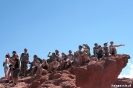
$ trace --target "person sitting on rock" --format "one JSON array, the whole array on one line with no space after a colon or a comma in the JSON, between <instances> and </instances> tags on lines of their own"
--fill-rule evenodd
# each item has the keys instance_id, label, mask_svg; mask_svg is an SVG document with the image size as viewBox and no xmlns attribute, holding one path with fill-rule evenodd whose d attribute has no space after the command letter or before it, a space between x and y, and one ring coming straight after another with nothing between
<instances>
[{"instance_id":1,"label":"person sitting on rock","mask_svg":"<svg viewBox=\"0 0 133 88\"><path fill-rule=\"evenodd\" d=\"M99 47L97 43L93 44L95 45L93 48L93 53L96 58L97 56L97 54L99 50Z\"/></svg>"},{"instance_id":2,"label":"person sitting on rock","mask_svg":"<svg viewBox=\"0 0 133 88\"><path fill-rule=\"evenodd\" d=\"M57 71L59 69L60 65L61 64L57 61L55 60L57 59L54 59L49 66L50 66L49 69L50 69L50 73L53 72Z\"/></svg>"},{"instance_id":3,"label":"person sitting on rock","mask_svg":"<svg viewBox=\"0 0 133 88\"><path fill-rule=\"evenodd\" d=\"M55 53L52 53L52 55L49 54L51 53L50 51L48 55L46 55L50 58L46 61L49 63L50 63L56 58Z\"/></svg>"},{"instance_id":4,"label":"person sitting on rock","mask_svg":"<svg viewBox=\"0 0 133 88\"><path fill-rule=\"evenodd\" d=\"M90 55L91 57L90 51L90 47L86 44L82 44L85 46L84 50L86 51L88 58L89 61L90 59Z\"/></svg>"},{"instance_id":5,"label":"person sitting on rock","mask_svg":"<svg viewBox=\"0 0 133 88\"><path fill-rule=\"evenodd\" d=\"M9 63L9 55L8 54L4 57L6 58L3 64L4 67L5 79L8 80L8 75Z\"/></svg>"},{"instance_id":6,"label":"person sitting on rock","mask_svg":"<svg viewBox=\"0 0 133 88\"><path fill-rule=\"evenodd\" d=\"M109 48L111 56L112 55L116 55L117 52L116 47L122 46L126 46L124 44L116 45L115 46L113 41L111 41L110 44Z\"/></svg>"},{"instance_id":7,"label":"person sitting on rock","mask_svg":"<svg viewBox=\"0 0 133 88\"><path fill-rule=\"evenodd\" d=\"M45 74L47 74L49 69L49 65L45 59L43 59L43 63L41 65L40 72L39 73L40 75Z\"/></svg>"},{"instance_id":8,"label":"person sitting on rock","mask_svg":"<svg viewBox=\"0 0 133 88\"><path fill-rule=\"evenodd\" d=\"M84 51L82 46L80 44L78 48L80 49L76 52L79 53L80 59L80 60L81 65L84 61L83 55L83 51Z\"/></svg>"},{"instance_id":9,"label":"person sitting on rock","mask_svg":"<svg viewBox=\"0 0 133 88\"><path fill-rule=\"evenodd\" d=\"M34 61L32 63L33 67L32 68L31 75L33 75L34 71L37 70L36 73L36 75L39 75L39 71L40 67L41 64L39 59L37 55L34 55Z\"/></svg>"},{"instance_id":10,"label":"person sitting on rock","mask_svg":"<svg viewBox=\"0 0 133 88\"><path fill-rule=\"evenodd\" d=\"M109 56L109 52L108 49L109 51L108 47L108 43L104 43L103 52L104 53L104 57L108 57Z\"/></svg>"},{"instance_id":11,"label":"person sitting on rock","mask_svg":"<svg viewBox=\"0 0 133 88\"><path fill-rule=\"evenodd\" d=\"M71 66L73 65L74 61L74 55L73 55L71 50L69 50L69 54L66 56L69 58L69 62Z\"/></svg>"},{"instance_id":12,"label":"person sitting on rock","mask_svg":"<svg viewBox=\"0 0 133 88\"><path fill-rule=\"evenodd\" d=\"M78 66L82 63L80 61L80 57L79 53L75 52L74 55L74 66Z\"/></svg>"},{"instance_id":13,"label":"person sitting on rock","mask_svg":"<svg viewBox=\"0 0 133 88\"><path fill-rule=\"evenodd\" d=\"M68 63L69 60L67 56L64 52L62 52L62 56L60 58L60 69L65 69L67 66L69 62Z\"/></svg>"},{"instance_id":14,"label":"person sitting on rock","mask_svg":"<svg viewBox=\"0 0 133 88\"><path fill-rule=\"evenodd\" d=\"M87 50L84 50L82 56L81 54L82 58L82 63L86 63L88 60L88 55L86 51Z\"/></svg>"},{"instance_id":15,"label":"person sitting on rock","mask_svg":"<svg viewBox=\"0 0 133 88\"><path fill-rule=\"evenodd\" d=\"M65 54L64 58L63 62L64 60L64 69L68 69L67 68L70 64L70 60L66 54Z\"/></svg>"},{"instance_id":16,"label":"person sitting on rock","mask_svg":"<svg viewBox=\"0 0 133 88\"><path fill-rule=\"evenodd\" d=\"M103 51L101 46L99 44L99 50L97 54L98 60L101 60L99 59L103 57Z\"/></svg>"},{"instance_id":17,"label":"person sitting on rock","mask_svg":"<svg viewBox=\"0 0 133 88\"><path fill-rule=\"evenodd\" d=\"M58 62L59 61L60 53L59 55L59 50L56 49L55 52L55 58Z\"/></svg>"}]
</instances>

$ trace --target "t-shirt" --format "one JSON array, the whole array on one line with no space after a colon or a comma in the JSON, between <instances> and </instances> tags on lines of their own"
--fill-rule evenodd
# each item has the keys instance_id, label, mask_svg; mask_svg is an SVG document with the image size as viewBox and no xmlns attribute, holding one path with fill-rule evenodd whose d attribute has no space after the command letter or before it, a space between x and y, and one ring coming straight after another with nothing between
<instances>
[{"instance_id":1,"label":"t-shirt","mask_svg":"<svg viewBox=\"0 0 133 88\"><path fill-rule=\"evenodd\" d=\"M97 54L99 50L99 47L94 47L93 50L94 54Z\"/></svg>"},{"instance_id":2,"label":"t-shirt","mask_svg":"<svg viewBox=\"0 0 133 88\"><path fill-rule=\"evenodd\" d=\"M83 54L83 50L78 50L77 53L79 53L81 56Z\"/></svg>"},{"instance_id":3,"label":"t-shirt","mask_svg":"<svg viewBox=\"0 0 133 88\"><path fill-rule=\"evenodd\" d=\"M108 47L103 47L104 50L107 54L108 50Z\"/></svg>"},{"instance_id":4,"label":"t-shirt","mask_svg":"<svg viewBox=\"0 0 133 88\"><path fill-rule=\"evenodd\" d=\"M37 60L36 59L35 64L36 67L39 66L40 62L41 61Z\"/></svg>"},{"instance_id":5,"label":"t-shirt","mask_svg":"<svg viewBox=\"0 0 133 88\"><path fill-rule=\"evenodd\" d=\"M56 58L52 56L51 56L50 57L50 58L46 61L51 62Z\"/></svg>"},{"instance_id":6,"label":"t-shirt","mask_svg":"<svg viewBox=\"0 0 133 88\"><path fill-rule=\"evenodd\" d=\"M14 61L17 63L14 65L14 68L19 68L19 62L20 64L19 59L16 58Z\"/></svg>"},{"instance_id":7,"label":"t-shirt","mask_svg":"<svg viewBox=\"0 0 133 88\"><path fill-rule=\"evenodd\" d=\"M73 60L73 56L72 55L68 55L68 58L71 60Z\"/></svg>"},{"instance_id":8,"label":"t-shirt","mask_svg":"<svg viewBox=\"0 0 133 88\"><path fill-rule=\"evenodd\" d=\"M28 61L29 57L29 54L28 53L24 54L26 53L22 53L21 56L21 60L24 61Z\"/></svg>"}]
</instances>

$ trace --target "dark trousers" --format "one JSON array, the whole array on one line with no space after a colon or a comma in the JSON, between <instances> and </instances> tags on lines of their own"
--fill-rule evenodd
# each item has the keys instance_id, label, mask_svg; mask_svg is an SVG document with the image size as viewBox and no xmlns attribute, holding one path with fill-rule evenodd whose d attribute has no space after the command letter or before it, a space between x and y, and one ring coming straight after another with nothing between
<instances>
[{"instance_id":1,"label":"dark trousers","mask_svg":"<svg viewBox=\"0 0 133 88\"><path fill-rule=\"evenodd\" d=\"M25 61L21 61L21 75L27 75L27 62Z\"/></svg>"}]
</instances>

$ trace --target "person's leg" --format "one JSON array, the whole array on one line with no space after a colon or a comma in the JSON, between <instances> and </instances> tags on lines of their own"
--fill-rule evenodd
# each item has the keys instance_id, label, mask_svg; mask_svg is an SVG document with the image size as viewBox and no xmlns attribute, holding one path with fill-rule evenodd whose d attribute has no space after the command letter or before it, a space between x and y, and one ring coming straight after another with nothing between
<instances>
[{"instance_id":1,"label":"person's leg","mask_svg":"<svg viewBox=\"0 0 133 88\"><path fill-rule=\"evenodd\" d=\"M6 68L4 67L5 78L6 80Z\"/></svg>"},{"instance_id":2,"label":"person's leg","mask_svg":"<svg viewBox=\"0 0 133 88\"><path fill-rule=\"evenodd\" d=\"M8 80L10 80L11 69L10 71L9 69L8 74Z\"/></svg>"},{"instance_id":3,"label":"person's leg","mask_svg":"<svg viewBox=\"0 0 133 88\"><path fill-rule=\"evenodd\" d=\"M52 66L51 62L49 65L49 72L51 72L53 67Z\"/></svg>"},{"instance_id":4,"label":"person's leg","mask_svg":"<svg viewBox=\"0 0 133 88\"><path fill-rule=\"evenodd\" d=\"M18 80L20 69L18 68L17 67L14 71L14 75L13 75L15 87L18 83Z\"/></svg>"},{"instance_id":5,"label":"person's leg","mask_svg":"<svg viewBox=\"0 0 133 88\"><path fill-rule=\"evenodd\" d=\"M11 79L13 82L13 78L14 70L11 70Z\"/></svg>"},{"instance_id":6,"label":"person's leg","mask_svg":"<svg viewBox=\"0 0 133 88\"><path fill-rule=\"evenodd\" d=\"M35 68L36 67L32 67L31 69L31 73L29 74L33 75Z\"/></svg>"},{"instance_id":7,"label":"person's leg","mask_svg":"<svg viewBox=\"0 0 133 88\"><path fill-rule=\"evenodd\" d=\"M65 62L64 65L64 69L68 68L67 67L67 62Z\"/></svg>"},{"instance_id":8,"label":"person's leg","mask_svg":"<svg viewBox=\"0 0 133 88\"><path fill-rule=\"evenodd\" d=\"M24 76L28 75L27 74L27 62L25 60L24 65Z\"/></svg>"},{"instance_id":9,"label":"person's leg","mask_svg":"<svg viewBox=\"0 0 133 88\"><path fill-rule=\"evenodd\" d=\"M39 74L41 76L43 72L43 68L41 68Z\"/></svg>"},{"instance_id":10,"label":"person's leg","mask_svg":"<svg viewBox=\"0 0 133 88\"><path fill-rule=\"evenodd\" d=\"M37 68L36 75L39 75L40 69L39 65Z\"/></svg>"},{"instance_id":11,"label":"person's leg","mask_svg":"<svg viewBox=\"0 0 133 88\"><path fill-rule=\"evenodd\" d=\"M32 70L33 64L34 63L30 63L30 72Z\"/></svg>"},{"instance_id":12,"label":"person's leg","mask_svg":"<svg viewBox=\"0 0 133 88\"><path fill-rule=\"evenodd\" d=\"M24 74L24 63L25 62L21 61L21 76L25 75Z\"/></svg>"},{"instance_id":13,"label":"person's leg","mask_svg":"<svg viewBox=\"0 0 133 88\"><path fill-rule=\"evenodd\" d=\"M60 60L60 69L62 69L62 62Z\"/></svg>"},{"instance_id":14,"label":"person's leg","mask_svg":"<svg viewBox=\"0 0 133 88\"><path fill-rule=\"evenodd\" d=\"M64 66L65 64L63 60L61 64L61 69L64 69Z\"/></svg>"},{"instance_id":15,"label":"person's leg","mask_svg":"<svg viewBox=\"0 0 133 88\"><path fill-rule=\"evenodd\" d=\"M6 79L8 79L8 66L5 70L6 74Z\"/></svg>"},{"instance_id":16,"label":"person's leg","mask_svg":"<svg viewBox=\"0 0 133 88\"><path fill-rule=\"evenodd\" d=\"M84 59L85 64L88 60L87 55L84 55L83 57Z\"/></svg>"}]
</instances>

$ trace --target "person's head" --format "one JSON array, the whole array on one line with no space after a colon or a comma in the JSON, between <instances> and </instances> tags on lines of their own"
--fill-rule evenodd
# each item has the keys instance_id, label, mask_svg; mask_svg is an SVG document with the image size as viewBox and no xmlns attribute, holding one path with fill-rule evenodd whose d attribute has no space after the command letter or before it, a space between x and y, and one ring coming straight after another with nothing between
<instances>
[{"instance_id":1,"label":"person's head","mask_svg":"<svg viewBox=\"0 0 133 88\"><path fill-rule=\"evenodd\" d=\"M55 52L57 54L59 54L59 50L56 49Z\"/></svg>"},{"instance_id":2,"label":"person's head","mask_svg":"<svg viewBox=\"0 0 133 88\"><path fill-rule=\"evenodd\" d=\"M10 58L10 57L9 53L5 55L5 58Z\"/></svg>"},{"instance_id":3,"label":"person's head","mask_svg":"<svg viewBox=\"0 0 133 88\"><path fill-rule=\"evenodd\" d=\"M27 53L27 49L25 47L24 52L25 53Z\"/></svg>"},{"instance_id":4,"label":"person's head","mask_svg":"<svg viewBox=\"0 0 133 88\"><path fill-rule=\"evenodd\" d=\"M93 45L96 47L98 47L98 44L96 43Z\"/></svg>"},{"instance_id":5,"label":"person's head","mask_svg":"<svg viewBox=\"0 0 133 88\"><path fill-rule=\"evenodd\" d=\"M18 58L18 54L13 54L12 58L14 59Z\"/></svg>"},{"instance_id":6,"label":"person's head","mask_svg":"<svg viewBox=\"0 0 133 88\"><path fill-rule=\"evenodd\" d=\"M100 48L98 49L102 49L101 45L97 46Z\"/></svg>"},{"instance_id":7,"label":"person's head","mask_svg":"<svg viewBox=\"0 0 133 88\"><path fill-rule=\"evenodd\" d=\"M115 43L112 41L109 43L112 45Z\"/></svg>"},{"instance_id":8,"label":"person's head","mask_svg":"<svg viewBox=\"0 0 133 88\"><path fill-rule=\"evenodd\" d=\"M16 51L12 51L12 54L15 55L16 53Z\"/></svg>"},{"instance_id":9,"label":"person's head","mask_svg":"<svg viewBox=\"0 0 133 88\"><path fill-rule=\"evenodd\" d=\"M78 48L81 49L83 48L80 44Z\"/></svg>"},{"instance_id":10,"label":"person's head","mask_svg":"<svg viewBox=\"0 0 133 88\"><path fill-rule=\"evenodd\" d=\"M85 47L86 48L90 50L90 47L86 44L84 45Z\"/></svg>"},{"instance_id":11,"label":"person's head","mask_svg":"<svg viewBox=\"0 0 133 88\"><path fill-rule=\"evenodd\" d=\"M73 51L69 50L69 54L73 53L71 52Z\"/></svg>"},{"instance_id":12,"label":"person's head","mask_svg":"<svg viewBox=\"0 0 133 88\"><path fill-rule=\"evenodd\" d=\"M33 58L36 59L39 57L36 55L34 55Z\"/></svg>"},{"instance_id":13,"label":"person's head","mask_svg":"<svg viewBox=\"0 0 133 88\"><path fill-rule=\"evenodd\" d=\"M46 63L46 61L47 60L43 59L43 62Z\"/></svg>"},{"instance_id":14,"label":"person's head","mask_svg":"<svg viewBox=\"0 0 133 88\"><path fill-rule=\"evenodd\" d=\"M66 54L63 52L62 53L62 57L65 57Z\"/></svg>"},{"instance_id":15,"label":"person's head","mask_svg":"<svg viewBox=\"0 0 133 88\"><path fill-rule=\"evenodd\" d=\"M105 48L107 45L107 43L104 43Z\"/></svg>"},{"instance_id":16,"label":"person's head","mask_svg":"<svg viewBox=\"0 0 133 88\"><path fill-rule=\"evenodd\" d=\"M52 56L55 56L55 53L52 53Z\"/></svg>"}]
</instances>

